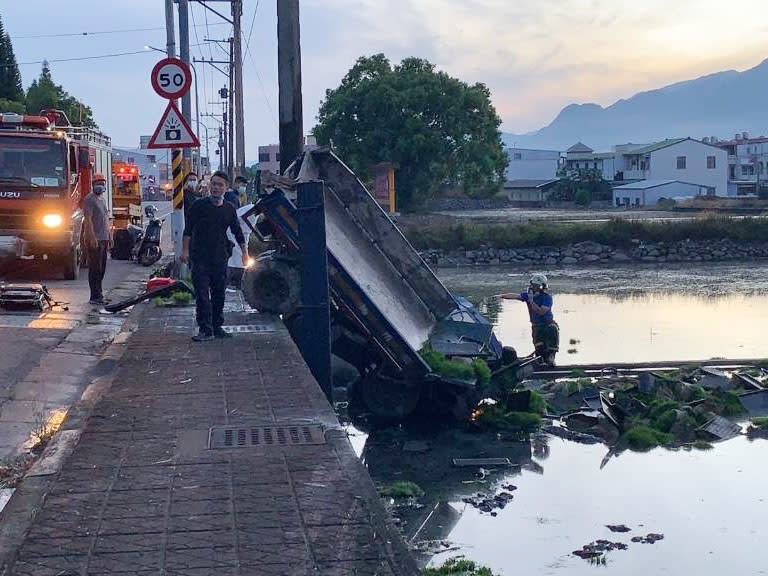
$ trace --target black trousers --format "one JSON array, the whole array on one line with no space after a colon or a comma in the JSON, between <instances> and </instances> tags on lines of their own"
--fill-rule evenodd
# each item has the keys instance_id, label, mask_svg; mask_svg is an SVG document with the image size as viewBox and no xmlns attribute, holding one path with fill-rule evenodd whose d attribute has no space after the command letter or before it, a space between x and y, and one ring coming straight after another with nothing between
<instances>
[{"instance_id":1,"label":"black trousers","mask_svg":"<svg viewBox=\"0 0 768 576\"><path fill-rule=\"evenodd\" d=\"M87 251L86 256L89 270L88 274L88 278L90 290L90 300L97 300L103 298L102 283L105 274L107 258L108 245L109 241L100 241L94 246L88 245L86 249Z\"/></svg>"},{"instance_id":2,"label":"black trousers","mask_svg":"<svg viewBox=\"0 0 768 576\"><path fill-rule=\"evenodd\" d=\"M195 259L192 268L192 277L196 298L196 319L200 331L211 334L221 328L223 324L223 311L227 281L227 261L216 263L202 261Z\"/></svg>"}]
</instances>

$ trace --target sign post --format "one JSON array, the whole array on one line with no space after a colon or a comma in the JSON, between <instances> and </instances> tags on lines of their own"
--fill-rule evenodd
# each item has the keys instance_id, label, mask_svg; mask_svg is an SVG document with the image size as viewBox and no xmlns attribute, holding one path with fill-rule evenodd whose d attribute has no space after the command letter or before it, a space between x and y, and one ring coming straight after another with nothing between
<instances>
[{"instance_id":1,"label":"sign post","mask_svg":"<svg viewBox=\"0 0 768 576\"><path fill-rule=\"evenodd\" d=\"M170 101L149 143L147 148L172 148L173 200L172 229L175 256L177 264L182 251L182 239L184 224L182 183L185 175L182 164L181 148L194 148L200 146L199 140L177 107L175 101L187 94L191 87L192 77L188 64L177 58L166 58L156 63L151 74L152 87L159 96Z\"/></svg>"}]
</instances>

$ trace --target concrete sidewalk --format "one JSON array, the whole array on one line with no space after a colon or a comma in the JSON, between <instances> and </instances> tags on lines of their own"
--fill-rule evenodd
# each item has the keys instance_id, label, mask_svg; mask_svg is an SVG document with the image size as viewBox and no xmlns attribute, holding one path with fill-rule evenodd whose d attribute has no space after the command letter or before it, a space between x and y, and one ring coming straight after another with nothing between
<instances>
[{"instance_id":1,"label":"concrete sidewalk","mask_svg":"<svg viewBox=\"0 0 768 576\"><path fill-rule=\"evenodd\" d=\"M5 574L44 575L117 574L216 575L239 574L270 575L417 575L419 570L396 531L391 528L369 476L354 453L331 408L279 320L250 312L237 300L228 304L227 323L236 334L232 340L193 344L193 308L157 308L150 304L142 305L138 329L131 335L111 386L95 406L74 451L58 474L47 481L46 496L21 546L5 568Z\"/></svg>"}]
</instances>

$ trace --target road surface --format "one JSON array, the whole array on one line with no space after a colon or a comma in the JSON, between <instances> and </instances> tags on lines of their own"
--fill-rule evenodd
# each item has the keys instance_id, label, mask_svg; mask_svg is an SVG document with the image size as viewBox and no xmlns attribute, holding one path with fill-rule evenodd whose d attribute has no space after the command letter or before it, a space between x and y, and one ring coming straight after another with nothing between
<instances>
[{"instance_id":1,"label":"road surface","mask_svg":"<svg viewBox=\"0 0 768 576\"><path fill-rule=\"evenodd\" d=\"M29 261L20 263L0 276L0 282L32 282L45 284L54 299L63 304L48 312L0 310L0 434L0 460L19 454L22 449L29 446L30 431L40 420L48 419L66 409L79 398L90 374L98 361L98 353L119 329L123 319L110 316L89 305L88 269L81 269L78 280L64 281L59 274L48 271L42 262ZM105 294L136 273L140 267L135 262L115 261L109 259L103 285ZM165 202L157 204L159 216L169 213L170 205ZM164 228L164 251L169 238L168 219Z\"/></svg>"}]
</instances>

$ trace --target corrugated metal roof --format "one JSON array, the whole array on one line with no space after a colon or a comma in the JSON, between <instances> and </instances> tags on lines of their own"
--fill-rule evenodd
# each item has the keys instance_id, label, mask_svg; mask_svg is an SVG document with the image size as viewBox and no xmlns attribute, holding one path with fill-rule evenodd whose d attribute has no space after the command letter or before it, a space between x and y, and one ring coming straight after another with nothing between
<instances>
[{"instance_id":1,"label":"corrugated metal roof","mask_svg":"<svg viewBox=\"0 0 768 576\"><path fill-rule=\"evenodd\" d=\"M689 182L686 182L678 180L643 180L615 187L614 190L644 190L666 185L676 183L700 187L706 187L706 186Z\"/></svg>"},{"instance_id":2,"label":"corrugated metal roof","mask_svg":"<svg viewBox=\"0 0 768 576\"><path fill-rule=\"evenodd\" d=\"M555 179L542 180L524 179L505 181L504 188L520 189L539 188L556 182L560 179L555 178Z\"/></svg>"},{"instance_id":3,"label":"corrugated metal roof","mask_svg":"<svg viewBox=\"0 0 768 576\"><path fill-rule=\"evenodd\" d=\"M686 137L684 138L667 139L647 146L642 148L636 149L626 153L626 155L636 155L647 154L679 143L691 139Z\"/></svg>"}]
</instances>

